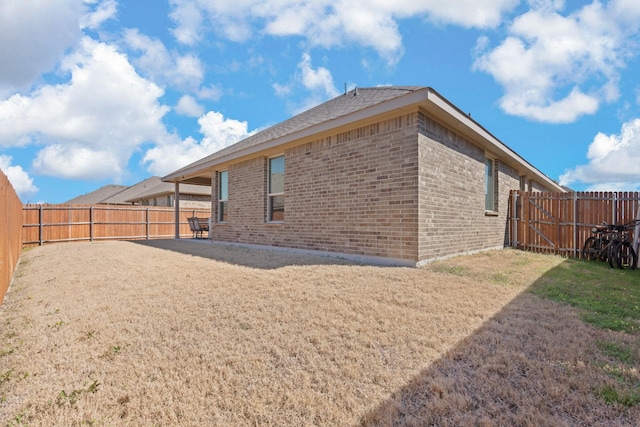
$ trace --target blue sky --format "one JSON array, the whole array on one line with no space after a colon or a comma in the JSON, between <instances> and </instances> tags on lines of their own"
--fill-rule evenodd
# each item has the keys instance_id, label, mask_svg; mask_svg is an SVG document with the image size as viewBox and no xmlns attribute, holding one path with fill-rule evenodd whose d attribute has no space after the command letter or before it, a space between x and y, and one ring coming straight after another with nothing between
<instances>
[{"instance_id":1,"label":"blue sky","mask_svg":"<svg viewBox=\"0 0 640 427\"><path fill-rule=\"evenodd\" d=\"M0 3L0 164L23 202L60 203L108 184L131 185L153 175L162 176L255 132L270 126L356 86L403 85L431 86L548 176L576 190L640 191L640 3L636 0L587 1L533 0L240 0L5 0Z\"/></svg>"}]
</instances>

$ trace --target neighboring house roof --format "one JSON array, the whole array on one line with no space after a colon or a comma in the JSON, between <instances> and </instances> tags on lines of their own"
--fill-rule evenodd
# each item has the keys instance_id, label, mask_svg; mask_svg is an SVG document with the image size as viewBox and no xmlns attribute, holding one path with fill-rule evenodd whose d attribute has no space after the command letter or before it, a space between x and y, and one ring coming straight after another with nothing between
<instances>
[{"instance_id":1,"label":"neighboring house roof","mask_svg":"<svg viewBox=\"0 0 640 427\"><path fill-rule=\"evenodd\" d=\"M103 203L103 201L121 192L127 188L126 186L118 185L106 185L94 191L74 198L63 203L66 204L87 204L87 205Z\"/></svg>"},{"instance_id":2,"label":"neighboring house roof","mask_svg":"<svg viewBox=\"0 0 640 427\"><path fill-rule=\"evenodd\" d=\"M166 196L175 194L175 184L168 182L161 182L159 177L156 185L126 200L127 202L132 203L144 200ZM195 185L185 184L180 186L179 190L181 195L211 196L211 191L210 187Z\"/></svg>"},{"instance_id":3,"label":"neighboring house roof","mask_svg":"<svg viewBox=\"0 0 640 427\"><path fill-rule=\"evenodd\" d=\"M530 176L558 191L563 191L562 187L548 177L491 134L478 123L430 87L411 86L391 87L357 88L251 136L174 172L162 178L163 181L207 185L210 181L212 173L223 164L253 156L302 139L348 127L360 122L371 120L377 116L421 109L444 123L479 146L517 167L522 172L526 171Z\"/></svg>"},{"instance_id":4,"label":"neighboring house roof","mask_svg":"<svg viewBox=\"0 0 640 427\"><path fill-rule=\"evenodd\" d=\"M107 185L87 194L74 198L64 203L67 204L127 204L129 205L138 201L169 194L174 194L176 188L173 184L161 181L161 177L153 176L131 186L111 185ZM209 196L211 193L210 187L206 187L199 185L180 185L180 194L203 195Z\"/></svg>"},{"instance_id":5,"label":"neighboring house roof","mask_svg":"<svg viewBox=\"0 0 640 427\"><path fill-rule=\"evenodd\" d=\"M159 184L161 181L160 177L154 176L146 179L129 187L125 190L111 198L106 200L102 203L123 204L131 204L130 199L134 197L143 192L145 192Z\"/></svg>"}]
</instances>

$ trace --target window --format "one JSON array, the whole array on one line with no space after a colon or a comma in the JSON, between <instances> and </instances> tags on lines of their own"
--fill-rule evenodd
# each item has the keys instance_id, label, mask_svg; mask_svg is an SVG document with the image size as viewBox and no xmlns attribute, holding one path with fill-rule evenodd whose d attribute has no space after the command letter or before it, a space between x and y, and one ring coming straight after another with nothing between
<instances>
[{"instance_id":1,"label":"window","mask_svg":"<svg viewBox=\"0 0 640 427\"><path fill-rule=\"evenodd\" d=\"M223 171L218 173L218 222L226 222L228 219L228 171Z\"/></svg>"},{"instance_id":2,"label":"window","mask_svg":"<svg viewBox=\"0 0 640 427\"><path fill-rule=\"evenodd\" d=\"M284 221L284 170L285 166L284 161L285 160L284 156L269 158L268 171L268 221L273 222L277 222Z\"/></svg>"},{"instance_id":3,"label":"window","mask_svg":"<svg viewBox=\"0 0 640 427\"><path fill-rule=\"evenodd\" d=\"M496 188L494 164L494 160L489 158L485 158L485 211L496 211L496 203L495 192Z\"/></svg>"}]
</instances>

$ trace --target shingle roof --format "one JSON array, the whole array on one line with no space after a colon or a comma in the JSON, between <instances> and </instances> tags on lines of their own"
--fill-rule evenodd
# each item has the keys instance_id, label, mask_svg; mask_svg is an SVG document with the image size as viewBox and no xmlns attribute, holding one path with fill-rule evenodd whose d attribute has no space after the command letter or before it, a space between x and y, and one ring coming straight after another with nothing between
<instances>
[{"instance_id":1,"label":"shingle roof","mask_svg":"<svg viewBox=\"0 0 640 427\"><path fill-rule=\"evenodd\" d=\"M175 190L174 184L170 183L162 182L160 177L153 176L131 186L113 185L106 185L94 191L67 201L65 204L126 204L128 205L143 199L165 194L173 194ZM184 184L180 186L180 194L210 195L210 187Z\"/></svg>"},{"instance_id":2,"label":"shingle roof","mask_svg":"<svg viewBox=\"0 0 640 427\"><path fill-rule=\"evenodd\" d=\"M140 182L128 187L124 190L102 201L101 203L112 204L129 204L132 203L128 200L141 192L146 191L151 188L157 185L161 182L160 177L153 176Z\"/></svg>"},{"instance_id":3,"label":"shingle roof","mask_svg":"<svg viewBox=\"0 0 640 427\"><path fill-rule=\"evenodd\" d=\"M173 183L167 182L159 182L154 186L145 191L137 193L126 200L127 202L131 203L146 199L148 199L165 195L173 195L175 191L175 187ZM181 184L179 190L181 195L186 195L211 196L211 188L206 186L187 184Z\"/></svg>"},{"instance_id":4,"label":"shingle roof","mask_svg":"<svg viewBox=\"0 0 640 427\"><path fill-rule=\"evenodd\" d=\"M282 137L337 118L341 117L413 92L425 88L420 86L387 86L389 87L358 88L332 99L273 126L259 132L176 171L170 175L175 175L184 170L192 169L217 159L246 149L274 139Z\"/></svg>"},{"instance_id":5,"label":"shingle roof","mask_svg":"<svg viewBox=\"0 0 640 427\"><path fill-rule=\"evenodd\" d=\"M249 137L180 169L162 178L163 181L190 184L209 185L213 171L221 164L236 161L241 157L256 155L262 151L272 150L285 144L301 140L341 127L349 126L374 117L405 109L414 110L419 108L446 125L452 126L463 135L479 146L492 152L516 167L538 178L552 188L562 191L560 186L529 163L464 112L433 89L425 86L388 86L390 87L359 88L339 96Z\"/></svg>"},{"instance_id":6,"label":"shingle roof","mask_svg":"<svg viewBox=\"0 0 640 427\"><path fill-rule=\"evenodd\" d=\"M127 188L126 186L118 185L106 185L94 191L74 198L63 203L66 204L94 204L103 203L104 200L114 196Z\"/></svg>"}]
</instances>

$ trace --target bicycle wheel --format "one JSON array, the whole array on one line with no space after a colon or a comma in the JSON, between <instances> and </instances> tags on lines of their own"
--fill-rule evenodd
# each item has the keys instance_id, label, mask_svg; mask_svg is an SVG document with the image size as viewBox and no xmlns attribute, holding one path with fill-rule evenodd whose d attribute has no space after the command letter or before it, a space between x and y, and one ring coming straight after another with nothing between
<instances>
[{"instance_id":1,"label":"bicycle wheel","mask_svg":"<svg viewBox=\"0 0 640 427\"><path fill-rule=\"evenodd\" d=\"M621 241L613 241L607 246L606 251L606 260L611 268L615 268L617 264L616 258L616 254L618 250L618 247L621 243Z\"/></svg>"},{"instance_id":2,"label":"bicycle wheel","mask_svg":"<svg viewBox=\"0 0 640 427\"><path fill-rule=\"evenodd\" d=\"M590 261L594 261L598 258L600 245L600 239L593 236L587 238L583 246L581 254L582 254L582 258Z\"/></svg>"},{"instance_id":3,"label":"bicycle wheel","mask_svg":"<svg viewBox=\"0 0 640 427\"><path fill-rule=\"evenodd\" d=\"M631 269L635 269L637 264L637 255L630 242L624 241L617 244L614 250L613 255L616 264L618 268L623 269L627 268Z\"/></svg>"},{"instance_id":4,"label":"bicycle wheel","mask_svg":"<svg viewBox=\"0 0 640 427\"><path fill-rule=\"evenodd\" d=\"M599 239L597 250L597 254L600 260L606 262L610 261L611 250L613 246L617 243L608 236L604 236Z\"/></svg>"}]
</instances>

